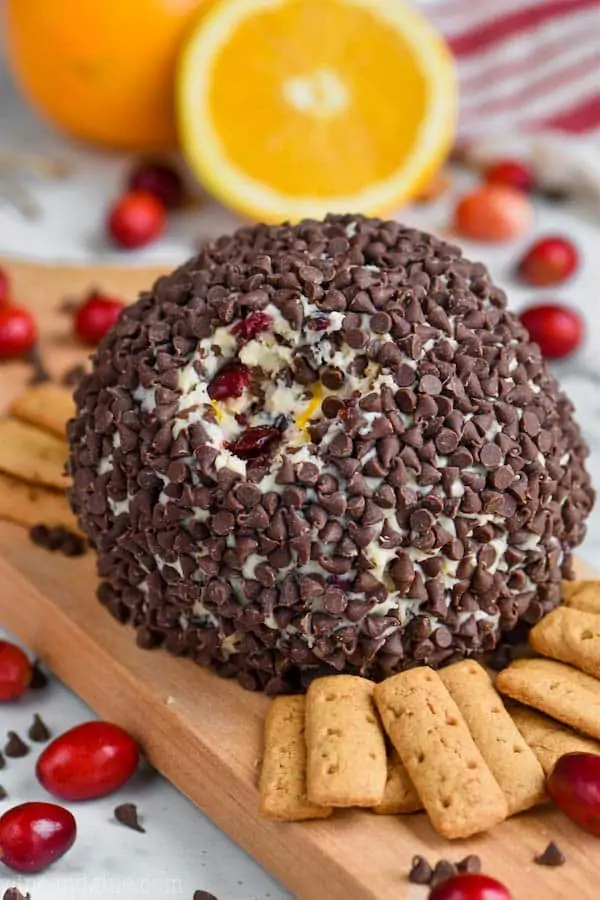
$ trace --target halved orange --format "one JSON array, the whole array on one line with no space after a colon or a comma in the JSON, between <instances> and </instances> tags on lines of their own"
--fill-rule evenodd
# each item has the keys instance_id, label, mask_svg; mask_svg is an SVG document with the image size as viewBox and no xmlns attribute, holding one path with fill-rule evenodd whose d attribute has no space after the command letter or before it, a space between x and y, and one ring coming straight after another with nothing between
<instances>
[{"instance_id":1,"label":"halved orange","mask_svg":"<svg viewBox=\"0 0 600 900\"><path fill-rule=\"evenodd\" d=\"M185 155L201 182L225 204L246 215L269 222L323 216L328 212L386 213L417 192L443 162L455 130L457 91L454 65L446 45L425 19L398 0L220 0L193 28L181 58L178 79L178 115L180 135Z\"/></svg>"}]
</instances>

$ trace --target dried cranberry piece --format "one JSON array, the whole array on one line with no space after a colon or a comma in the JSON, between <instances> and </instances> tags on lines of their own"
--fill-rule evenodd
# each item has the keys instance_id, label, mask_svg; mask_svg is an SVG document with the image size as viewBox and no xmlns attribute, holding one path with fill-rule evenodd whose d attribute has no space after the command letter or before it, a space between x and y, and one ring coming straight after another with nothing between
<instances>
[{"instance_id":1,"label":"dried cranberry piece","mask_svg":"<svg viewBox=\"0 0 600 900\"><path fill-rule=\"evenodd\" d=\"M248 386L250 379L250 374L248 368L242 364L236 363L222 369L217 373L208 387L208 395L213 400L226 400L232 398L236 398L241 396L244 388Z\"/></svg>"},{"instance_id":2,"label":"dried cranberry piece","mask_svg":"<svg viewBox=\"0 0 600 900\"><path fill-rule=\"evenodd\" d=\"M256 335L268 329L271 325L273 321L271 316L261 311L254 311L245 318L234 325L231 332L237 337L240 342L246 342L253 339Z\"/></svg>"},{"instance_id":3,"label":"dried cranberry piece","mask_svg":"<svg viewBox=\"0 0 600 900\"><path fill-rule=\"evenodd\" d=\"M316 331L323 331L327 329L330 324L330 319L326 317L320 316L309 320L308 325L311 330Z\"/></svg>"},{"instance_id":4,"label":"dried cranberry piece","mask_svg":"<svg viewBox=\"0 0 600 900\"><path fill-rule=\"evenodd\" d=\"M227 445L227 449L242 459L256 459L264 455L274 447L275 443L280 441L281 437L281 433L279 429L271 426L258 426L250 428L234 441Z\"/></svg>"}]
</instances>

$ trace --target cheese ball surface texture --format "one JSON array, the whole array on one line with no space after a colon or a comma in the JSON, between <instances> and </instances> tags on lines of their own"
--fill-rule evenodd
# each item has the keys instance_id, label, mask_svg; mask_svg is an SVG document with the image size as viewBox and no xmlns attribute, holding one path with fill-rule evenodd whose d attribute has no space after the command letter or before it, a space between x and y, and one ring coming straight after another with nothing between
<instances>
[{"instance_id":1,"label":"cheese ball surface texture","mask_svg":"<svg viewBox=\"0 0 600 900\"><path fill-rule=\"evenodd\" d=\"M559 602L561 578L570 576L572 548L581 542L594 495L583 463L587 453L569 403L483 265L465 260L457 247L397 223L351 216L331 216L324 222L248 227L218 239L125 310L94 356L92 371L76 390L77 414L69 426L72 506L98 554L99 598L120 621L133 624L141 647L161 646L239 680L244 687L276 692L303 688L314 675L344 671L380 678L416 662L434 665L493 648L503 633L537 621Z\"/></svg>"}]
</instances>

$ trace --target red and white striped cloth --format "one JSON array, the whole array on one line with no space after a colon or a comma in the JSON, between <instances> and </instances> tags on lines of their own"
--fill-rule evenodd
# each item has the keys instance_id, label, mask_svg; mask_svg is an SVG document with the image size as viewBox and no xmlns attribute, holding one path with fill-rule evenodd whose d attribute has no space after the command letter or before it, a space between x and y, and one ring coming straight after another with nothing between
<instances>
[{"instance_id":1,"label":"red and white striped cloth","mask_svg":"<svg viewBox=\"0 0 600 900\"><path fill-rule=\"evenodd\" d=\"M445 35L457 59L461 90L461 135L474 136L551 129L600 138L600 0L436 0L421 4L434 23Z\"/></svg>"}]
</instances>

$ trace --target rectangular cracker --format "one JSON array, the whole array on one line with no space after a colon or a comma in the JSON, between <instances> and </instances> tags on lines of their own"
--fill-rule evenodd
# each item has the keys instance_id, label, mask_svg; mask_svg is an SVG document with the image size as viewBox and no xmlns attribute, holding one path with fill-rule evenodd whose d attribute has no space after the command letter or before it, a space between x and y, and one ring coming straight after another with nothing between
<instances>
[{"instance_id":1,"label":"rectangular cracker","mask_svg":"<svg viewBox=\"0 0 600 900\"><path fill-rule=\"evenodd\" d=\"M445 837L450 839L468 837L492 827L508 816L507 800L477 747L457 706L444 685L438 673L424 666L403 672L379 684L375 690L375 700L388 735L403 762L435 829Z\"/></svg>"},{"instance_id":2,"label":"rectangular cracker","mask_svg":"<svg viewBox=\"0 0 600 900\"><path fill-rule=\"evenodd\" d=\"M551 773L558 759L565 754L575 752L584 752L596 754L600 754L600 743L580 735L571 729L542 714L523 707L516 707L510 710L511 716L522 735L537 757L546 775Z\"/></svg>"},{"instance_id":3,"label":"rectangular cracker","mask_svg":"<svg viewBox=\"0 0 600 900\"><path fill-rule=\"evenodd\" d=\"M563 582L562 590L563 602L566 607L579 609L586 612L595 613L600 615L600 580L583 580L585 581L567 582Z\"/></svg>"},{"instance_id":4,"label":"rectangular cracker","mask_svg":"<svg viewBox=\"0 0 600 900\"><path fill-rule=\"evenodd\" d=\"M510 666L499 673L496 684L499 691L564 723L583 733L600 740L600 682L588 675L563 663L548 659L521 659L513 662Z\"/></svg>"},{"instance_id":5,"label":"rectangular cracker","mask_svg":"<svg viewBox=\"0 0 600 900\"><path fill-rule=\"evenodd\" d=\"M29 387L14 401L9 410L11 415L21 421L29 423L66 441L66 422L75 415L75 404L71 390L49 382Z\"/></svg>"},{"instance_id":6,"label":"rectangular cracker","mask_svg":"<svg viewBox=\"0 0 600 900\"><path fill-rule=\"evenodd\" d=\"M533 648L542 655L564 662L582 670L593 677L600 678L600 615L575 608L563 606L554 610L536 624L530 633L529 640Z\"/></svg>"},{"instance_id":7,"label":"rectangular cracker","mask_svg":"<svg viewBox=\"0 0 600 900\"><path fill-rule=\"evenodd\" d=\"M331 809L317 806L308 801L306 791L305 700L304 696L281 696L272 701L265 723L264 749L260 781L260 813L268 818L283 821L297 821L316 818L327 818L331 813Z\"/></svg>"},{"instance_id":8,"label":"rectangular cracker","mask_svg":"<svg viewBox=\"0 0 600 900\"><path fill-rule=\"evenodd\" d=\"M0 519L13 522L29 528L38 524L53 526L61 525L75 532L79 532L76 518L72 512L64 492L53 491L36 485L31 485L13 478L0 472Z\"/></svg>"},{"instance_id":9,"label":"rectangular cracker","mask_svg":"<svg viewBox=\"0 0 600 900\"><path fill-rule=\"evenodd\" d=\"M464 717L476 745L507 799L509 815L513 815L543 801L545 794L545 780L543 771L535 755L521 735L510 716L485 669L474 660L465 660L440 670L439 676Z\"/></svg>"},{"instance_id":10,"label":"rectangular cracker","mask_svg":"<svg viewBox=\"0 0 600 900\"><path fill-rule=\"evenodd\" d=\"M338 807L374 807L383 800L387 778L387 758L384 734L373 701L374 684L366 679L351 674L318 678L309 687L306 698L306 739L308 752L307 773L307 788L309 800L318 805Z\"/></svg>"},{"instance_id":11,"label":"rectangular cracker","mask_svg":"<svg viewBox=\"0 0 600 900\"><path fill-rule=\"evenodd\" d=\"M422 809L422 804L405 767L394 748L393 748L388 757L388 772L384 795L381 803L372 808L374 813L382 815L395 815L412 813Z\"/></svg>"},{"instance_id":12,"label":"rectangular cracker","mask_svg":"<svg viewBox=\"0 0 600 900\"><path fill-rule=\"evenodd\" d=\"M67 443L31 425L12 419L0 420L0 471L30 483L37 484L64 491L67 483L64 471L67 459Z\"/></svg>"}]
</instances>

